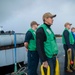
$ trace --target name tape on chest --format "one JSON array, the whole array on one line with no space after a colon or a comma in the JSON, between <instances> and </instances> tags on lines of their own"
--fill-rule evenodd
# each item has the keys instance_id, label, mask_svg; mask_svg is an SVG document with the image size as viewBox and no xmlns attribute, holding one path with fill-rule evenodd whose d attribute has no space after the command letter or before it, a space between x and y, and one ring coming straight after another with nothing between
<instances>
[{"instance_id":1,"label":"name tape on chest","mask_svg":"<svg viewBox=\"0 0 75 75\"><path fill-rule=\"evenodd\" d=\"M36 35L36 33L34 32L32 33Z\"/></svg>"},{"instance_id":2,"label":"name tape on chest","mask_svg":"<svg viewBox=\"0 0 75 75\"><path fill-rule=\"evenodd\" d=\"M45 30L50 34L53 33L48 29Z\"/></svg>"}]
</instances>

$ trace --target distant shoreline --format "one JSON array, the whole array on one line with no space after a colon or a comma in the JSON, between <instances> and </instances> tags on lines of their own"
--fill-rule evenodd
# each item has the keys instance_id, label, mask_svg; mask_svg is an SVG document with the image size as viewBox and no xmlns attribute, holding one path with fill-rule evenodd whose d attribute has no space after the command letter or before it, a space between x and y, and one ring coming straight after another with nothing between
<instances>
[{"instance_id":1,"label":"distant shoreline","mask_svg":"<svg viewBox=\"0 0 75 75\"><path fill-rule=\"evenodd\" d=\"M63 36L59 34L55 34L55 35L57 38L61 38Z\"/></svg>"}]
</instances>

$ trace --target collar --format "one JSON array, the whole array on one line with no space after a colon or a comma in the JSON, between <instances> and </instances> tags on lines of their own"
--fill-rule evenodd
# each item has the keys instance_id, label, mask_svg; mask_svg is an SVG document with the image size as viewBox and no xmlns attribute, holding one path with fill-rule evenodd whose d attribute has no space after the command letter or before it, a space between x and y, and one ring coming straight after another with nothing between
<instances>
[{"instance_id":1,"label":"collar","mask_svg":"<svg viewBox=\"0 0 75 75\"><path fill-rule=\"evenodd\" d=\"M44 24L49 28L52 26L50 25L49 25L45 23Z\"/></svg>"}]
</instances>

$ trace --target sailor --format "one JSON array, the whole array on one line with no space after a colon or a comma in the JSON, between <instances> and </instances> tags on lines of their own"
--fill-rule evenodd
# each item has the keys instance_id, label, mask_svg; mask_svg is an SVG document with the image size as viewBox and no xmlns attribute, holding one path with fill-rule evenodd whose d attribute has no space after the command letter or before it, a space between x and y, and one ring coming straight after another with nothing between
<instances>
[{"instance_id":1,"label":"sailor","mask_svg":"<svg viewBox=\"0 0 75 75\"><path fill-rule=\"evenodd\" d=\"M69 30L71 29L71 25L73 24L71 24L67 22L67 24L66 22L64 26L65 28L62 35L62 41L65 52L65 62L64 71L71 72L73 72L71 68L70 69L70 64L67 63L69 63L68 60L69 62L68 55L68 51L70 53L71 51L72 52L73 48L73 46L72 46L74 43L74 39L71 32ZM71 52L71 55L72 56L73 56L72 53Z\"/></svg>"},{"instance_id":2,"label":"sailor","mask_svg":"<svg viewBox=\"0 0 75 75\"><path fill-rule=\"evenodd\" d=\"M75 48L75 28L73 26L71 29L72 34L74 38L74 50Z\"/></svg>"},{"instance_id":3,"label":"sailor","mask_svg":"<svg viewBox=\"0 0 75 75\"><path fill-rule=\"evenodd\" d=\"M74 42L73 49L73 62L74 60L73 68L75 71L75 28L73 26L71 29L72 34L74 38Z\"/></svg>"},{"instance_id":4,"label":"sailor","mask_svg":"<svg viewBox=\"0 0 75 75\"><path fill-rule=\"evenodd\" d=\"M28 75L38 75L37 72L37 71L39 60L38 52L36 50L36 30L39 24L35 21L32 21L30 25L31 25L31 27L27 32L25 38L24 46L26 47L26 50L28 54Z\"/></svg>"},{"instance_id":5,"label":"sailor","mask_svg":"<svg viewBox=\"0 0 75 75\"><path fill-rule=\"evenodd\" d=\"M36 44L38 53L42 63L43 67L46 69L47 69L49 65L50 69L50 73L52 73L49 75L54 75L55 73L56 57L58 53L58 49L55 36L51 28L51 27L53 23L53 18L57 16L55 15L53 15L49 12L48 12L44 14L43 17L43 24L40 26L39 27L36 32Z\"/></svg>"}]
</instances>

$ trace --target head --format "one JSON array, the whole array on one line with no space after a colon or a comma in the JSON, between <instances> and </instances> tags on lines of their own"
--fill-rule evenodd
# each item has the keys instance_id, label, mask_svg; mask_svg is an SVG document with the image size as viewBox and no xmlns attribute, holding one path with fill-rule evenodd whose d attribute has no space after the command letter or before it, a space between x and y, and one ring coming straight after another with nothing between
<instances>
[{"instance_id":1,"label":"head","mask_svg":"<svg viewBox=\"0 0 75 75\"><path fill-rule=\"evenodd\" d=\"M75 29L74 27L74 31L75 33Z\"/></svg>"},{"instance_id":2,"label":"head","mask_svg":"<svg viewBox=\"0 0 75 75\"><path fill-rule=\"evenodd\" d=\"M49 25L52 25L53 23L53 18L57 16L56 15L52 15L52 14L48 12L44 14L43 17L43 22Z\"/></svg>"},{"instance_id":3,"label":"head","mask_svg":"<svg viewBox=\"0 0 75 75\"><path fill-rule=\"evenodd\" d=\"M67 22L67 24L66 22L64 26L66 27L64 28L71 29L71 25L73 24L71 24Z\"/></svg>"},{"instance_id":4,"label":"head","mask_svg":"<svg viewBox=\"0 0 75 75\"><path fill-rule=\"evenodd\" d=\"M35 21L32 21L31 24L31 28L35 30L36 30L39 24Z\"/></svg>"},{"instance_id":5,"label":"head","mask_svg":"<svg viewBox=\"0 0 75 75\"><path fill-rule=\"evenodd\" d=\"M75 28L73 26L71 29L72 32L75 32Z\"/></svg>"}]
</instances>

